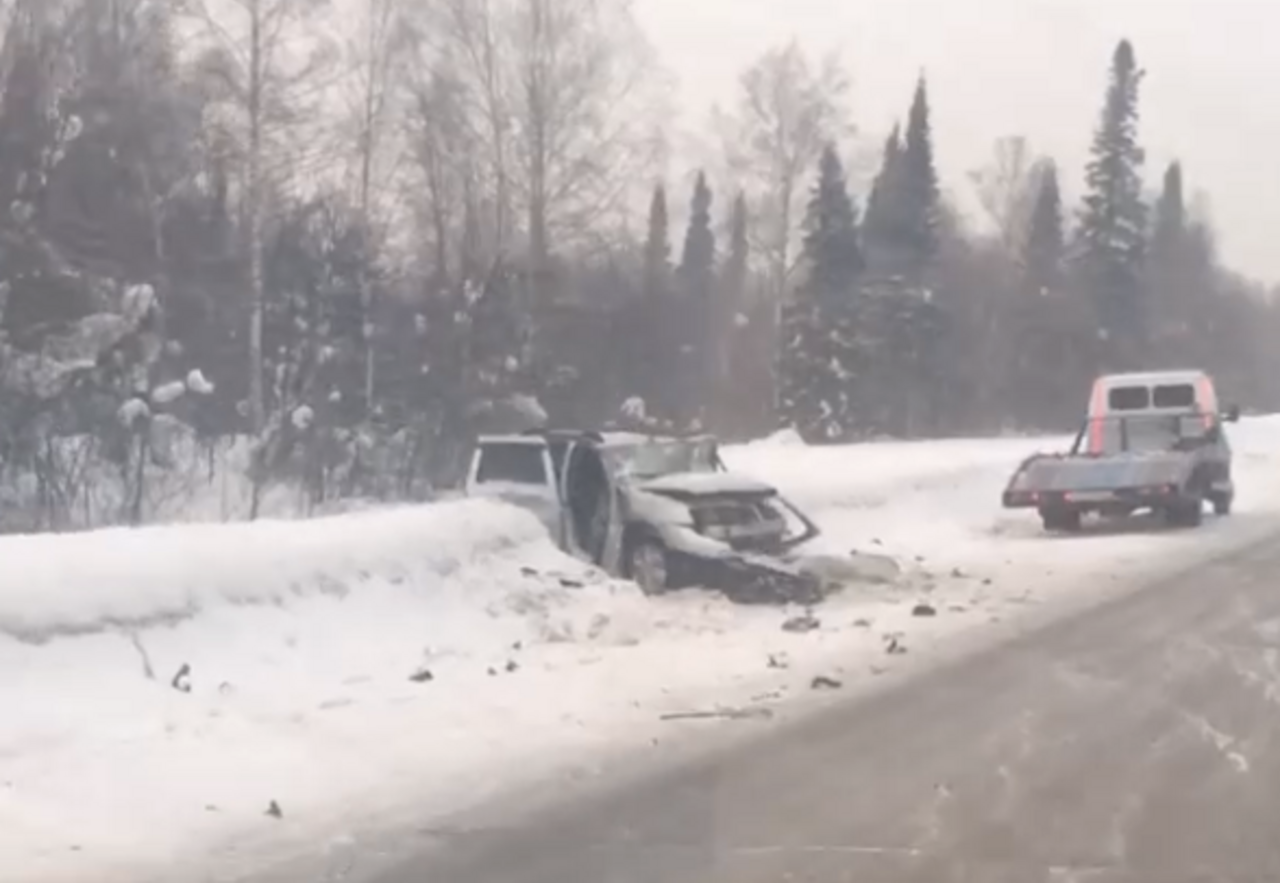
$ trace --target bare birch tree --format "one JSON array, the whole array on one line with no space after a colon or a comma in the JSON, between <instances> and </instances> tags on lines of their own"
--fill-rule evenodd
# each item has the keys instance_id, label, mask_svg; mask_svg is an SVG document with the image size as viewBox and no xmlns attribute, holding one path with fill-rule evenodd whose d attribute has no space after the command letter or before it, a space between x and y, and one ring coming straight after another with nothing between
<instances>
[{"instance_id":1,"label":"bare birch tree","mask_svg":"<svg viewBox=\"0 0 1280 883\"><path fill-rule=\"evenodd\" d=\"M733 115L716 112L730 169L741 179L749 199L755 204L754 244L767 263L771 293L778 298L786 292L794 266L806 177L814 173L824 146L853 134L847 104L850 82L838 59L832 55L815 65L795 41L766 52L746 69L740 79L740 95Z\"/></svg>"},{"instance_id":2,"label":"bare birch tree","mask_svg":"<svg viewBox=\"0 0 1280 883\"><path fill-rule=\"evenodd\" d=\"M969 178L975 189L979 202L994 228L998 242L1007 256L1017 255L1025 235L1043 169L1042 161L1038 161L1025 137L1019 136L1006 136L995 141L991 160L987 165L969 173Z\"/></svg>"},{"instance_id":3,"label":"bare birch tree","mask_svg":"<svg viewBox=\"0 0 1280 883\"><path fill-rule=\"evenodd\" d=\"M393 101L400 91L395 88L395 79L401 58L408 44L404 18L404 0L359 0L357 24L346 48L351 74L345 81L356 150L355 189L360 225L366 237L381 234L384 211L384 187L394 164L394 144L390 118ZM363 399L370 412L375 400L375 357L374 286L369 278L361 279L361 342L364 353Z\"/></svg>"},{"instance_id":4,"label":"bare birch tree","mask_svg":"<svg viewBox=\"0 0 1280 883\"><path fill-rule=\"evenodd\" d=\"M646 152L642 85L652 68L646 42L631 14L630 4L619 0L521 0L517 7L513 36L520 100L515 110L517 154L520 162L530 255L535 268L546 264L553 236L571 240L590 230L601 218L624 203L639 171L652 156Z\"/></svg>"},{"instance_id":5,"label":"bare birch tree","mask_svg":"<svg viewBox=\"0 0 1280 883\"><path fill-rule=\"evenodd\" d=\"M201 65L206 83L215 86L225 117L216 123L233 129L241 149L243 165L243 207L248 230L248 271L251 295L249 341L249 415L255 431L261 431L266 423L263 340L265 305L264 254L266 200L270 189L283 186L281 176L305 174L289 137L300 121L314 118L307 107L314 108L325 88L316 76L332 62L333 48L316 26L329 0L183 0L183 8L202 25L209 44Z\"/></svg>"},{"instance_id":6,"label":"bare birch tree","mask_svg":"<svg viewBox=\"0 0 1280 883\"><path fill-rule=\"evenodd\" d=\"M415 172L415 202L412 208L426 233L432 260L431 275L440 280L448 279L456 252L460 269L470 265L478 256L475 201L477 161L471 148L476 144L466 128L463 89L457 80L444 70L429 70L414 81L406 116L407 149Z\"/></svg>"},{"instance_id":7,"label":"bare birch tree","mask_svg":"<svg viewBox=\"0 0 1280 883\"><path fill-rule=\"evenodd\" d=\"M487 191L484 198L474 192L471 198L488 204L485 220L475 219L494 254L503 252L507 246L512 224L511 166L512 80L505 30L511 0L440 0L425 7L418 20L418 67L431 75L417 81L418 106L421 110L424 88L441 97L439 89L447 79L448 90L475 149L472 158L481 177L473 183ZM472 204L471 211L478 215L480 206Z\"/></svg>"},{"instance_id":8,"label":"bare birch tree","mask_svg":"<svg viewBox=\"0 0 1280 883\"><path fill-rule=\"evenodd\" d=\"M555 241L571 242L587 236L610 213L626 206L654 153L653 127L662 98L663 78L655 76L652 54L626 0L439 0L419 16L420 67L449 75L467 136L475 141L478 162L471 210L483 212L482 226L489 251L498 255L508 248L521 220L532 264L543 265Z\"/></svg>"}]
</instances>

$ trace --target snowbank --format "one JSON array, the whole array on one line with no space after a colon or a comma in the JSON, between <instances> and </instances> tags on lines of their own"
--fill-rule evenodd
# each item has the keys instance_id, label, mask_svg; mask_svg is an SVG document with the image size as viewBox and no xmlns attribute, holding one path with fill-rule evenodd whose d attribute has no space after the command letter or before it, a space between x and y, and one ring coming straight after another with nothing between
<instances>
[{"instance_id":1,"label":"snowbank","mask_svg":"<svg viewBox=\"0 0 1280 883\"><path fill-rule=\"evenodd\" d=\"M1006 439L810 448L784 438L725 451L730 465L778 485L813 515L824 530L815 553L893 555L905 570L894 586L856 586L814 612L816 620L781 626L804 611L737 608L715 596L692 591L654 600L560 555L531 516L490 502L462 501L299 522L179 527L0 540L0 878L7 882L167 879L176 863L222 875L246 873L284 851L315 854L320 865L358 850L367 830L392 821L429 818L550 776L559 791L598 774L614 749L666 752L681 734L707 728L705 721L664 721L664 715L729 708L762 712L734 728L762 727L804 705L814 675L833 677L849 688L944 646L959 634L979 635L1056 603L1249 540L1280 514L1280 418L1249 420L1235 428L1239 514L1192 531L1096 529L1079 538L1045 537L1034 515L1001 511L998 494L1014 465L1029 452L1061 446L1064 440ZM283 818L263 815L274 800Z\"/></svg>"},{"instance_id":2,"label":"snowbank","mask_svg":"<svg viewBox=\"0 0 1280 883\"><path fill-rule=\"evenodd\" d=\"M303 530L295 522L271 521L225 525L175 526L0 538L0 633L24 640L39 640L63 634L152 625L190 618L219 605L282 604L291 599L318 594L343 596L369 581L409 582L424 591L450 585L448 578L479 559L501 553L520 555L546 543L546 532L532 515L518 509L483 501L464 501L435 506L404 507L308 521Z\"/></svg>"},{"instance_id":3,"label":"snowbank","mask_svg":"<svg viewBox=\"0 0 1280 883\"><path fill-rule=\"evenodd\" d=\"M299 522L190 526L0 539L0 880L125 880L258 826L271 800L285 809L284 833L296 813L300 831L313 831L367 792L393 793L402 779L456 800L464 780L445 783L434 775L455 765L474 781L509 723L519 711L530 679L512 680L525 661L520 648L581 645L646 602L632 586L614 583L560 556L533 515L488 501L461 501Z\"/></svg>"}]
</instances>

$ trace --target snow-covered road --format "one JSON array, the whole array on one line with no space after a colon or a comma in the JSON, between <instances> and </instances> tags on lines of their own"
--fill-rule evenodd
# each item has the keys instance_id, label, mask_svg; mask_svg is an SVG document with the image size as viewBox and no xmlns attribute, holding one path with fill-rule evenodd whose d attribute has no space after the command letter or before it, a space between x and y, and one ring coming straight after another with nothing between
<instances>
[{"instance_id":1,"label":"snow-covered road","mask_svg":"<svg viewBox=\"0 0 1280 883\"><path fill-rule=\"evenodd\" d=\"M664 715L732 709L756 714L728 726L757 728L806 706L817 675L841 682L840 696L897 668L1131 586L1134 581L1237 546L1270 528L1280 509L1280 419L1265 417L1235 428L1239 513L1195 531L1101 532L1069 539L1044 537L1034 516L1001 512L998 492L1019 458L1056 441L1009 439L811 449L773 441L726 451L731 466L776 483L824 527L816 553L892 555L904 568L896 585L853 587L815 612L818 628L797 634L780 626L803 611L741 608L696 591L653 600L559 555L530 516L482 502L457 502L306 522L170 528L0 540L0 877L6 881L136 880L182 867L209 867L209 879L229 879L295 852L345 849L361 832L412 817L416 823L524 785L589 778L623 751L667 752L687 733L716 723L662 720ZM923 602L937 615L912 615Z\"/></svg>"}]
</instances>

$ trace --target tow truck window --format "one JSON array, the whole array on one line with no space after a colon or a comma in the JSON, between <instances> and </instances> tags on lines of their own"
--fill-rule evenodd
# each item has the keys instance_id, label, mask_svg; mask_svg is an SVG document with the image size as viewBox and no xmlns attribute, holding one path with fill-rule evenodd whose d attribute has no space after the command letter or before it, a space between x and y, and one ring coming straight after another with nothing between
<instances>
[{"instance_id":1,"label":"tow truck window","mask_svg":"<svg viewBox=\"0 0 1280 883\"><path fill-rule=\"evenodd\" d=\"M1193 408L1196 403L1195 389L1189 384L1155 386L1153 393L1153 404L1155 408Z\"/></svg>"},{"instance_id":2,"label":"tow truck window","mask_svg":"<svg viewBox=\"0 0 1280 883\"><path fill-rule=\"evenodd\" d=\"M1147 386L1129 386L1127 387L1117 387L1110 390L1108 396L1108 404L1111 411L1137 411L1151 408L1150 392Z\"/></svg>"},{"instance_id":3,"label":"tow truck window","mask_svg":"<svg viewBox=\"0 0 1280 883\"><path fill-rule=\"evenodd\" d=\"M547 485L548 481L543 454L545 449L540 445L516 443L492 443L483 446L476 476L477 483L504 482L521 484Z\"/></svg>"}]
</instances>

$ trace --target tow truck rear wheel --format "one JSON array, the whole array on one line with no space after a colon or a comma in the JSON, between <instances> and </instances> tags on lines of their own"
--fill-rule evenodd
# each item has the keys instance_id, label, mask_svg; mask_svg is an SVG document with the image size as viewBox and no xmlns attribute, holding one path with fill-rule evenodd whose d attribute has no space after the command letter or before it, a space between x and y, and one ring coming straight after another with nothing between
<instances>
[{"instance_id":1,"label":"tow truck rear wheel","mask_svg":"<svg viewBox=\"0 0 1280 883\"><path fill-rule=\"evenodd\" d=\"M1203 520L1203 500L1197 497L1178 502L1165 511L1166 519L1171 526L1192 528L1200 526Z\"/></svg>"},{"instance_id":2,"label":"tow truck rear wheel","mask_svg":"<svg viewBox=\"0 0 1280 883\"><path fill-rule=\"evenodd\" d=\"M1073 533L1078 532L1081 528L1082 515L1079 511L1062 509L1042 509L1040 513L1045 531L1056 532Z\"/></svg>"},{"instance_id":3,"label":"tow truck rear wheel","mask_svg":"<svg viewBox=\"0 0 1280 883\"><path fill-rule=\"evenodd\" d=\"M1215 494L1211 499L1215 515L1220 516L1226 516L1231 514L1233 503L1234 495L1230 493Z\"/></svg>"}]
</instances>

